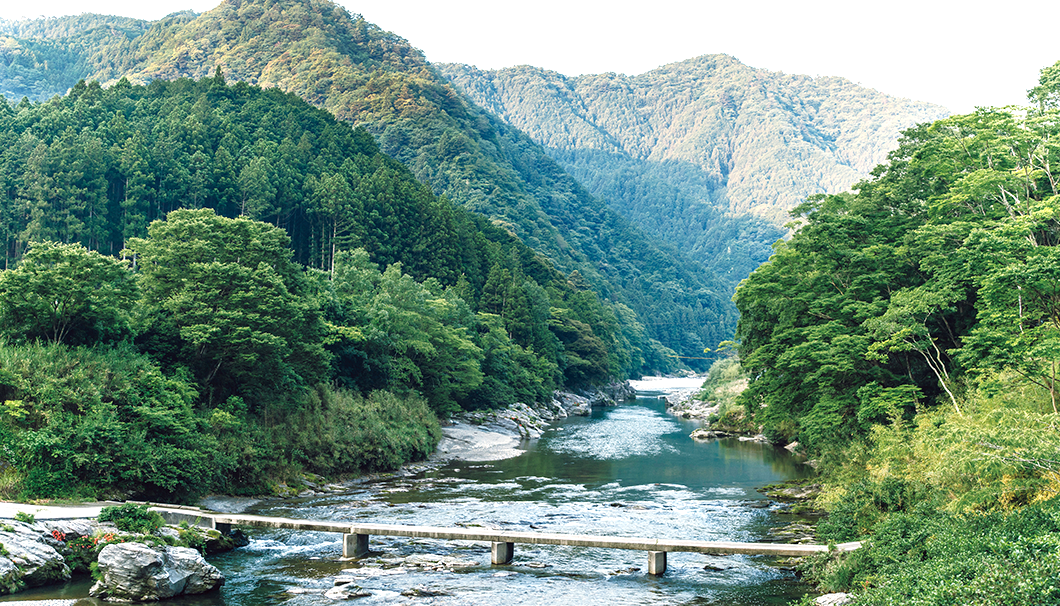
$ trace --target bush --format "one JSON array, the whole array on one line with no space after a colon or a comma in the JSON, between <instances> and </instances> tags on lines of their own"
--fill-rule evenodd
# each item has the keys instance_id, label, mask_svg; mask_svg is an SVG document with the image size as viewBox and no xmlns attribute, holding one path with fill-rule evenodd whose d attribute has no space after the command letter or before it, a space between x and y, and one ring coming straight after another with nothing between
<instances>
[{"instance_id":1,"label":"bush","mask_svg":"<svg viewBox=\"0 0 1060 606\"><path fill-rule=\"evenodd\" d=\"M160 513L151 510L148 504L135 504L127 503L120 506L109 506L102 509L97 519L101 522L113 522L119 530L142 534L152 534L166 524Z\"/></svg>"},{"instance_id":2,"label":"bush","mask_svg":"<svg viewBox=\"0 0 1060 606\"><path fill-rule=\"evenodd\" d=\"M874 526L872 539L861 549L848 554L815 559L808 567L808 576L826 590L857 590L859 606L914 603L927 606L1056 604L1060 602L1060 504L1055 499L1049 503L1026 507L1011 513L998 512L965 516L922 508L914 512L891 514Z\"/></svg>"},{"instance_id":3,"label":"bush","mask_svg":"<svg viewBox=\"0 0 1060 606\"><path fill-rule=\"evenodd\" d=\"M99 552L108 544L125 542L125 540L110 533L101 533L94 537L82 536L73 538L65 542L65 547L63 552L66 562L75 573L87 573L91 571L91 567L96 562Z\"/></svg>"},{"instance_id":4,"label":"bush","mask_svg":"<svg viewBox=\"0 0 1060 606\"><path fill-rule=\"evenodd\" d=\"M226 471L226 458L220 455L216 439L191 409L196 394L188 382L179 376L165 376L153 361L129 348L96 349L34 344L19 347L0 345L0 397L6 404L0 412L0 444L11 466L25 474L20 478L21 498L106 497L187 500L218 486L218 477Z\"/></svg>"},{"instance_id":5,"label":"bush","mask_svg":"<svg viewBox=\"0 0 1060 606\"><path fill-rule=\"evenodd\" d=\"M441 436L438 421L423 398L414 395L399 397L388 392L374 392L367 397L343 390L333 390L323 387L318 389L305 408L291 419L274 438L280 444L285 444L292 457L292 462L308 471L324 475L361 473L396 469L409 461L422 460L432 453Z\"/></svg>"}]
</instances>

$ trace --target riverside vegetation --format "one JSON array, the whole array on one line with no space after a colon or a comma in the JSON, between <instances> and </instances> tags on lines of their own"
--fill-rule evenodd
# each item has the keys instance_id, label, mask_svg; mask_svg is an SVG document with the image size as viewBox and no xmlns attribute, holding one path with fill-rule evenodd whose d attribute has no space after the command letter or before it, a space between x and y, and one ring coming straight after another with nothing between
<instances>
[{"instance_id":1,"label":"riverside vegetation","mask_svg":"<svg viewBox=\"0 0 1060 606\"><path fill-rule=\"evenodd\" d=\"M209 491L266 492L268 483L302 471L334 476L384 469L430 454L439 438L438 419L454 412L549 400L555 388L589 386L669 363L665 348L651 340L628 307L599 297L576 272L566 275L487 218L454 207L415 180L407 168L381 153L372 138L289 94L242 84L228 85L220 75L199 80L155 81L150 86L79 84L66 96L39 103L0 104L0 198L6 269L0 273L0 421L4 497L135 497L154 500L187 500Z\"/></svg>"},{"instance_id":2,"label":"riverside vegetation","mask_svg":"<svg viewBox=\"0 0 1060 606\"><path fill-rule=\"evenodd\" d=\"M907 130L890 159L850 193L817 196L795 210L798 230L789 241L777 244L771 260L753 273L738 289L740 360L751 381L741 397L747 413L777 443L796 441L819 465L825 489L817 502L830 512L817 531L827 541L867 540L866 547L851 554L814 560L806 571L823 589L854 591L857 604L1060 604L1060 419L1057 400L1060 345L1060 221L1060 65L1045 68L1026 108L985 108Z\"/></svg>"}]
</instances>

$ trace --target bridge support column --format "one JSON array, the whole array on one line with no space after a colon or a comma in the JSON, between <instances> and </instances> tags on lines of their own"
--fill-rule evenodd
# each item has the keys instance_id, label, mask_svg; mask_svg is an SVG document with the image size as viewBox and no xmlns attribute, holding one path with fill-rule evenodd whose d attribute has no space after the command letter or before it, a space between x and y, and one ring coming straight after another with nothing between
<instances>
[{"instance_id":1,"label":"bridge support column","mask_svg":"<svg viewBox=\"0 0 1060 606\"><path fill-rule=\"evenodd\" d=\"M667 552L663 551L648 551L648 574L655 576L663 576L665 573L667 565Z\"/></svg>"},{"instance_id":2,"label":"bridge support column","mask_svg":"<svg viewBox=\"0 0 1060 606\"><path fill-rule=\"evenodd\" d=\"M369 535L365 534L343 534L343 558L358 558L366 555L369 551Z\"/></svg>"},{"instance_id":3,"label":"bridge support column","mask_svg":"<svg viewBox=\"0 0 1060 606\"><path fill-rule=\"evenodd\" d=\"M514 555L514 542L492 542L491 555L491 563L495 565L504 565L512 563Z\"/></svg>"}]
</instances>

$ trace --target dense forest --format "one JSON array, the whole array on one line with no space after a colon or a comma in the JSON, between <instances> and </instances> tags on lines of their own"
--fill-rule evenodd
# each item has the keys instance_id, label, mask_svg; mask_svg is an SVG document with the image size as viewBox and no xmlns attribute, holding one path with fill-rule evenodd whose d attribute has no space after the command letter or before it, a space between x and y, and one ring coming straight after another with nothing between
<instances>
[{"instance_id":1,"label":"dense forest","mask_svg":"<svg viewBox=\"0 0 1060 606\"><path fill-rule=\"evenodd\" d=\"M863 178L892 151L899 133L914 124L945 117L945 109L931 104L895 98L843 79L786 74L753 68L728 55L707 55L659 67L643 74L588 74L572 77L527 65L487 71L465 65L441 64L438 69L475 102L542 144L548 154L597 196L639 227L689 252L702 269L733 287L770 256L770 245L786 233L787 212L814 192L839 193Z\"/></svg>"},{"instance_id":2,"label":"dense forest","mask_svg":"<svg viewBox=\"0 0 1060 606\"><path fill-rule=\"evenodd\" d=\"M850 555L817 561L809 572L827 589L857 590L857 604L1060 604L1060 455L1058 382L1060 347L1060 65L1045 68L1026 108L984 108L907 130L889 159L849 193L815 196L792 212L799 226L790 241L778 243L770 260L737 289L739 356L750 382L742 396L745 412L777 443L797 442L818 463L827 487L821 501L831 512L820 531L830 541L866 538L869 546Z\"/></svg>"},{"instance_id":3,"label":"dense forest","mask_svg":"<svg viewBox=\"0 0 1060 606\"><path fill-rule=\"evenodd\" d=\"M148 24L118 18L87 16L0 24L7 50L0 54L0 90L18 92L32 82L39 101L65 92L81 78L109 85L124 77L133 83L212 76L218 66L229 81L240 81L290 92L375 136L383 152L403 162L419 180L456 204L487 216L548 258L563 273L577 272L597 292L632 309L651 337L684 356L689 364L704 364L703 351L730 337L738 317L731 299L731 285L704 270L663 238L648 235L594 197L524 134L464 98L409 42L326 0L228 0L204 14L178 13Z\"/></svg>"},{"instance_id":4,"label":"dense forest","mask_svg":"<svg viewBox=\"0 0 1060 606\"><path fill-rule=\"evenodd\" d=\"M456 411L549 400L554 388L593 386L655 366L673 367L673 354L649 338L629 307L600 298L576 272L566 276L504 229L435 195L401 164L381 153L373 138L286 92L227 82L219 75L199 80L154 81L150 86L79 84L66 96L12 107L0 99L0 216L5 268L0 274L0 429L7 492L27 496L138 496L184 499L208 490L263 490L262 482L296 469L335 475L389 468L432 451L438 436L437 420Z\"/></svg>"}]
</instances>

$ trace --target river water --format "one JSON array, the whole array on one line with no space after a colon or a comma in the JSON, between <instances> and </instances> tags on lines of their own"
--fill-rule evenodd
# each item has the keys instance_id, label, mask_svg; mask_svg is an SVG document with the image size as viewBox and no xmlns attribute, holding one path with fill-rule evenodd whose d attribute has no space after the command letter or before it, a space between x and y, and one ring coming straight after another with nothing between
<instances>
[{"instance_id":1,"label":"river water","mask_svg":"<svg viewBox=\"0 0 1060 606\"><path fill-rule=\"evenodd\" d=\"M805 474L807 470L785 452L760 444L730 440L696 443L687 436L699 424L669 417L661 399L640 396L635 402L595 411L590 418L570 418L556 425L517 458L485 463L454 462L411 476L369 483L345 495L261 503L246 512L299 518L378 523L500 528L510 530L680 539L760 541L769 529L795 520L756 492L756 487ZM313 605L335 603L323 595L337 576L352 576L370 596L354 600L358 604L406 604L471 605L519 604L564 605L600 604L785 605L805 592L792 576L771 566L765 557L670 553L666 575L658 578L646 575L646 552L517 544L511 566L490 566L489 544L418 539L371 537L371 556L356 562L341 562L341 535L252 529L250 546L211 559L228 580L220 594L170 602L182 606Z\"/></svg>"}]
</instances>

